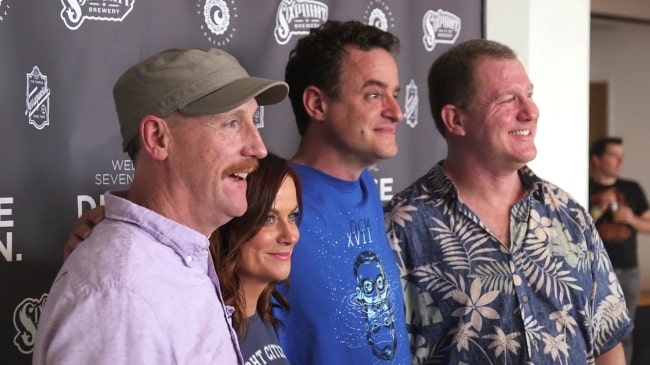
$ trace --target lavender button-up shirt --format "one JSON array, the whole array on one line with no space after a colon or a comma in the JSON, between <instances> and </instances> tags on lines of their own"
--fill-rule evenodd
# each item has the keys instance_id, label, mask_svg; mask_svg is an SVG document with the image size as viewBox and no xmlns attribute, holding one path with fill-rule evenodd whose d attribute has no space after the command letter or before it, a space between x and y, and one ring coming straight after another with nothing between
<instances>
[{"instance_id":1,"label":"lavender button-up shirt","mask_svg":"<svg viewBox=\"0 0 650 365\"><path fill-rule=\"evenodd\" d=\"M106 193L106 219L95 227L91 236L74 251L61 268L52 287L39 323L33 358L35 364L243 364L236 335L231 325L232 308L224 306L210 255L208 239L202 234L111 193Z\"/></svg>"}]
</instances>

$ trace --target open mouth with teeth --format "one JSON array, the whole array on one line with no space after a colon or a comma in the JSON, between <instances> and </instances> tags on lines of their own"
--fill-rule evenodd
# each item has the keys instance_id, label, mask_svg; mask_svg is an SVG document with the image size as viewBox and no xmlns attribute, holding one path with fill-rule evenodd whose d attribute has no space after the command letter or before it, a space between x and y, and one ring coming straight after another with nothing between
<instances>
[{"instance_id":1,"label":"open mouth with teeth","mask_svg":"<svg viewBox=\"0 0 650 365\"><path fill-rule=\"evenodd\" d=\"M526 136L530 135L531 132L530 129L520 129L518 130L510 131L509 134L513 135L522 136Z\"/></svg>"},{"instance_id":2,"label":"open mouth with teeth","mask_svg":"<svg viewBox=\"0 0 650 365\"><path fill-rule=\"evenodd\" d=\"M248 175L248 173L246 172L235 172L230 175L232 178L240 180L245 180Z\"/></svg>"}]
</instances>

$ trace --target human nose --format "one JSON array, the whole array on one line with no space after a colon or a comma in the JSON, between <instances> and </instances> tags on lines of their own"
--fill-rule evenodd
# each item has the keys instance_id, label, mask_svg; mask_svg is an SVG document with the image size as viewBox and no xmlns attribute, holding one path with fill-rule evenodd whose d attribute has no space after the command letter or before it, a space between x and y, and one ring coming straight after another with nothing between
<instances>
[{"instance_id":1,"label":"human nose","mask_svg":"<svg viewBox=\"0 0 650 365\"><path fill-rule=\"evenodd\" d=\"M525 121L537 121L539 114L539 110L534 101L530 98L526 97L521 105L520 114L520 118Z\"/></svg>"},{"instance_id":2,"label":"human nose","mask_svg":"<svg viewBox=\"0 0 650 365\"><path fill-rule=\"evenodd\" d=\"M403 114L397 98L391 95L389 96L384 104L384 109L382 114L385 118L389 118L395 122L399 122L403 120Z\"/></svg>"},{"instance_id":3,"label":"human nose","mask_svg":"<svg viewBox=\"0 0 650 365\"><path fill-rule=\"evenodd\" d=\"M251 121L248 128L249 131L246 136L246 141L243 153L247 156L254 157L260 159L266 157L268 151L255 124Z\"/></svg>"},{"instance_id":4,"label":"human nose","mask_svg":"<svg viewBox=\"0 0 650 365\"><path fill-rule=\"evenodd\" d=\"M295 222L291 221L284 221L281 225L280 231L281 229L279 240L282 244L289 245L294 245L298 240L300 235L299 230Z\"/></svg>"}]
</instances>

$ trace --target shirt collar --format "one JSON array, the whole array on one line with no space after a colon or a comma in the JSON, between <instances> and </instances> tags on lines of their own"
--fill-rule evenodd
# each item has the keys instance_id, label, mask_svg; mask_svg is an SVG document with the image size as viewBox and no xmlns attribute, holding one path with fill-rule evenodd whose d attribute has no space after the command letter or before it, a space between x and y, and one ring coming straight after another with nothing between
<instances>
[{"instance_id":1,"label":"shirt collar","mask_svg":"<svg viewBox=\"0 0 650 365\"><path fill-rule=\"evenodd\" d=\"M458 193L456 188L453 183L446 174L443 167L444 160L441 160L431 168L428 174L430 176L430 180L434 188L434 192L447 199L457 199ZM543 203L544 202L543 187L544 181L540 178L527 166L524 166L518 170L519 177L527 193L526 196L530 194L533 197Z\"/></svg>"},{"instance_id":2,"label":"shirt collar","mask_svg":"<svg viewBox=\"0 0 650 365\"><path fill-rule=\"evenodd\" d=\"M151 210L136 204L126 199L122 198L120 192L107 192L105 195L106 209L105 214L106 218L121 221L135 226L151 235L154 239L162 244L171 248L177 253L188 266L192 266L192 259L187 260L196 256L204 256L208 249L209 245L208 237L197 231L191 228L169 219Z\"/></svg>"}]
</instances>

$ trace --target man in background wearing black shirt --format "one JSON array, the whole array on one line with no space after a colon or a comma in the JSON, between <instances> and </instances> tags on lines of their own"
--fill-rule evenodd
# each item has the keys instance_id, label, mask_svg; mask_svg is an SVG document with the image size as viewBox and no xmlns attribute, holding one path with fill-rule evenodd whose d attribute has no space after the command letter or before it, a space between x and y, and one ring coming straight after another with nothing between
<instances>
[{"instance_id":1,"label":"man in background wearing black shirt","mask_svg":"<svg viewBox=\"0 0 650 365\"><path fill-rule=\"evenodd\" d=\"M631 320L634 321L635 311L640 289L640 274L637 257L637 232L650 233L650 212L647 200L641 186L637 182L619 178L624 158L623 139L614 137L607 137L595 141L590 148L590 158L592 170L589 182L589 210L594 220L624 293ZM627 364L631 364L632 354L632 334L623 340L624 350Z\"/></svg>"}]
</instances>

